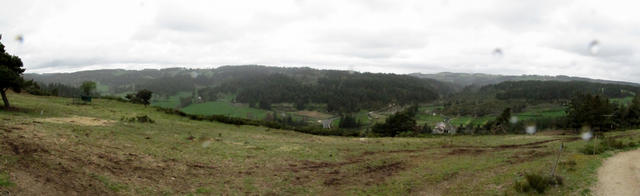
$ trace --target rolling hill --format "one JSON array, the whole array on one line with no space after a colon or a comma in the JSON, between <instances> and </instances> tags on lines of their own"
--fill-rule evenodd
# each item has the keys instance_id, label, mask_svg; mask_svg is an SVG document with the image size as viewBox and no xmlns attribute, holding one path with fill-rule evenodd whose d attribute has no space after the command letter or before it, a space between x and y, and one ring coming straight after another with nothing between
<instances>
[{"instance_id":1,"label":"rolling hill","mask_svg":"<svg viewBox=\"0 0 640 196\"><path fill-rule=\"evenodd\" d=\"M550 188L546 195L576 195L588 193L596 177L596 169L607 154L597 155L583 154L580 149L593 142L586 142L573 135L558 135L551 133L540 133L533 135L436 136L428 138L363 138L319 136L255 126L238 126L205 121L196 121L158 111L154 108L98 98L88 105L75 105L70 98L38 96L10 93L9 97L17 109L0 111L0 192L18 195L207 195L215 194L232 195L315 195L320 194L345 195L474 195L517 194L514 183L522 180L525 173L549 173L557 156L561 162L557 169L557 174L564 177L564 185ZM626 142L640 142L637 131L605 133L609 138L621 138ZM145 114L155 123L137 123L125 119ZM555 154L562 141L565 147L561 154Z\"/></svg>"},{"instance_id":2,"label":"rolling hill","mask_svg":"<svg viewBox=\"0 0 640 196\"><path fill-rule=\"evenodd\" d=\"M443 72L439 73L431 74L416 73L408 74L420 78L428 78L444 82L454 83L459 90L465 87L478 88L488 85L501 83L508 81L526 81L530 80L537 81L581 81L597 83L616 84L635 86L640 86L640 84L629 82L594 79L582 77L577 77L560 75L556 76L534 75L501 75L478 73L461 73Z\"/></svg>"}]
</instances>

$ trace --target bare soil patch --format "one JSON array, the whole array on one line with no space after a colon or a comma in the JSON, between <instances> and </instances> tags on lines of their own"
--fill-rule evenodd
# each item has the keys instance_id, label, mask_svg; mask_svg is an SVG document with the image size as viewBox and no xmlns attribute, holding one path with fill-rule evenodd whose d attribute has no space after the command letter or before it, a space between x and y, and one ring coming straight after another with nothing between
<instances>
[{"instance_id":1,"label":"bare soil patch","mask_svg":"<svg viewBox=\"0 0 640 196\"><path fill-rule=\"evenodd\" d=\"M516 153L507 160L505 161L510 164L515 164L522 163L546 157L552 154L553 153L548 151L528 150L530 151L520 152Z\"/></svg>"},{"instance_id":2,"label":"bare soil patch","mask_svg":"<svg viewBox=\"0 0 640 196\"><path fill-rule=\"evenodd\" d=\"M69 117L47 118L42 121L49 122L63 124L73 124L87 126L108 126L116 121L101 119L91 117L79 116L71 116L73 117Z\"/></svg>"},{"instance_id":3,"label":"bare soil patch","mask_svg":"<svg viewBox=\"0 0 640 196\"><path fill-rule=\"evenodd\" d=\"M295 113L298 115L305 116L316 119L324 119L332 117L332 115L315 111L299 111Z\"/></svg>"},{"instance_id":4,"label":"bare soil patch","mask_svg":"<svg viewBox=\"0 0 640 196\"><path fill-rule=\"evenodd\" d=\"M49 138L37 137L27 129L20 131L6 132L0 136L0 155L12 157L15 161L10 165L0 165L0 170L8 172L11 179L17 186L0 189L13 195L126 195L133 194L130 186L147 187L152 190L162 190L170 187L180 193L186 193L204 185L197 182L193 182L192 179L206 177L218 177L223 171L215 164L169 159L163 160L141 153L129 151L125 148L97 145L81 145L77 143L68 143L60 144Z\"/></svg>"},{"instance_id":5,"label":"bare soil patch","mask_svg":"<svg viewBox=\"0 0 640 196\"><path fill-rule=\"evenodd\" d=\"M482 149L468 149L462 148L460 149L454 149L447 154L450 155L461 155L474 154L478 154L486 152L486 150Z\"/></svg>"},{"instance_id":6,"label":"bare soil patch","mask_svg":"<svg viewBox=\"0 0 640 196\"><path fill-rule=\"evenodd\" d=\"M310 181L319 180L324 185L336 189L338 186L359 184L368 186L383 183L389 178L409 167L405 161L384 161L380 164L370 165L369 162L375 161L370 159L364 159L361 155L341 162L326 162L304 161L299 161L294 163L290 163L285 166L286 170L296 173L296 177L292 179L292 183L300 185L309 183Z\"/></svg>"},{"instance_id":7,"label":"bare soil patch","mask_svg":"<svg viewBox=\"0 0 640 196\"><path fill-rule=\"evenodd\" d=\"M634 196L640 195L640 150L634 150L636 151L622 152L605 160L602 166L598 170L598 182L594 189L595 195L608 195L627 196L625 195Z\"/></svg>"}]
</instances>

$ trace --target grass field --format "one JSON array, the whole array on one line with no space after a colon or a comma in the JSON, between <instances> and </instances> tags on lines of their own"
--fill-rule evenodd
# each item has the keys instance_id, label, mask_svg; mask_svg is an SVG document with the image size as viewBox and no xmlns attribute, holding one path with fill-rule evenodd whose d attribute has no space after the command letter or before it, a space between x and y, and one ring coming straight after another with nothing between
<instances>
[{"instance_id":1,"label":"grass field","mask_svg":"<svg viewBox=\"0 0 640 196\"><path fill-rule=\"evenodd\" d=\"M630 97L620 98L613 98L609 100L612 102L618 104L627 105L631 103L633 99L633 97L629 96Z\"/></svg>"},{"instance_id":2,"label":"grass field","mask_svg":"<svg viewBox=\"0 0 640 196\"><path fill-rule=\"evenodd\" d=\"M108 94L110 89L109 90L109 86L102 84L98 83L97 82L95 91L100 94Z\"/></svg>"},{"instance_id":3,"label":"grass field","mask_svg":"<svg viewBox=\"0 0 640 196\"><path fill-rule=\"evenodd\" d=\"M210 101L202 103L192 104L182 109L183 112L190 114L213 115L226 115L234 117L247 118L251 117L251 119L264 119L269 111L260 109L253 108L246 106L236 106L229 102L223 101Z\"/></svg>"},{"instance_id":4,"label":"grass field","mask_svg":"<svg viewBox=\"0 0 640 196\"><path fill-rule=\"evenodd\" d=\"M565 110L565 108L557 106L553 106L549 107L543 107L539 108L527 109L527 111L521 113L517 113L513 116L517 116L519 120L529 120L539 118L550 118L561 117L566 115Z\"/></svg>"},{"instance_id":5,"label":"grass field","mask_svg":"<svg viewBox=\"0 0 640 196\"><path fill-rule=\"evenodd\" d=\"M427 124L432 126L439 122L443 122L447 118L449 119L451 124L455 126L464 125L472 125L474 126L479 125L483 125L489 121L495 119L496 115L490 115L478 117L468 116L452 116L448 117L443 115L436 112L435 111L436 115L433 115L433 110L441 106L421 106L416 117L417 123L420 125ZM532 120L542 118L546 118L561 117L566 115L564 111L564 107L558 105L546 104L541 104L528 108L523 112L512 114L520 120Z\"/></svg>"},{"instance_id":6,"label":"grass field","mask_svg":"<svg viewBox=\"0 0 640 196\"><path fill-rule=\"evenodd\" d=\"M71 105L71 99L52 97L41 97L10 93L9 98L17 109L9 111L0 110L0 175L0 190L15 195L260 195L507 195L517 195L513 187L514 181L521 179L524 172L548 174L554 162L561 142L567 146L560 156L560 162L575 161L573 169L561 163L557 173L564 178L564 185L548 190L548 195L575 195L588 194L595 179L595 171L605 157L610 156L611 152L600 155L584 155L578 151L588 142L577 139L575 135L558 135L543 133L532 135L440 136L428 138L359 138L318 136L254 126L237 126L204 121L194 121L181 117L157 112L154 108L108 100L97 99L90 105ZM121 121L121 117L132 117L147 114L155 123L134 123ZM606 135L628 135L625 139L640 142L639 130L622 132L613 132Z\"/></svg>"},{"instance_id":7,"label":"grass field","mask_svg":"<svg viewBox=\"0 0 640 196\"><path fill-rule=\"evenodd\" d=\"M171 96L167 99L156 100L152 100L151 106L155 106L167 108L175 108L179 106L180 104L180 98L187 97L191 96L191 92L187 91L182 91L184 92L179 92L178 94Z\"/></svg>"}]
</instances>

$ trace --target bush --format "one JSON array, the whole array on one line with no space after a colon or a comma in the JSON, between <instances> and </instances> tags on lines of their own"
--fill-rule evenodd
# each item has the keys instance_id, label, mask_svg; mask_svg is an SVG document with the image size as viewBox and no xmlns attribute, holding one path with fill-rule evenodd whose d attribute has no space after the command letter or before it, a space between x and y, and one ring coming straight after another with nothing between
<instances>
[{"instance_id":1,"label":"bush","mask_svg":"<svg viewBox=\"0 0 640 196\"><path fill-rule=\"evenodd\" d=\"M415 116L417 112L417 106L411 106L405 110L392 115L387 118L384 123L380 124L375 124L371 130L374 134L385 137L393 137L403 132L408 132L406 131L415 132L416 130L416 121Z\"/></svg>"},{"instance_id":2,"label":"bush","mask_svg":"<svg viewBox=\"0 0 640 196\"><path fill-rule=\"evenodd\" d=\"M400 133L395 136L397 137L415 137L419 134L413 131L406 131L404 132L400 132Z\"/></svg>"},{"instance_id":3,"label":"bush","mask_svg":"<svg viewBox=\"0 0 640 196\"><path fill-rule=\"evenodd\" d=\"M638 144L632 141L626 144L623 141L617 140L613 138L608 138L601 140L599 144L597 146L592 142L586 144L580 151L585 154L600 154L608 150L612 150L629 148L638 146L636 145Z\"/></svg>"},{"instance_id":4,"label":"bush","mask_svg":"<svg viewBox=\"0 0 640 196\"><path fill-rule=\"evenodd\" d=\"M129 94L126 95L126 98L132 103L138 104L142 104L146 106L150 104L149 100L150 100L152 96L152 92L146 89L143 89L134 94L133 93Z\"/></svg>"},{"instance_id":5,"label":"bush","mask_svg":"<svg viewBox=\"0 0 640 196\"><path fill-rule=\"evenodd\" d=\"M0 172L0 187L6 187L15 186L15 183L11 182L8 174L3 172Z\"/></svg>"},{"instance_id":6,"label":"bush","mask_svg":"<svg viewBox=\"0 0 640 196\"><path fill-rule=\"evenodd\" d=\"M201 121L206 120L219 122L227 124L239 125L243 125L262 126L275 129L286 129L309 134L318 135L348 136L353 136L353 137L361 135L360 131L356 129L324 129L320 127L314 126L292 126L275 121L255 120L240 118L232 117L221 115L212 115L208 116L187 114L179 110L167 108L156 107L158 111L164 112L168 114L172 114L190 118L192 120L197 120Z\"/></svg>"},{"instance_id":7,"label":"bush","mask_svg":"<svg viewBox=\"0 0 640 196\"><path fill-rule=\"evenodd\" d=\"M581 149L580 150L581 153L589 155L596 154L600 154L606 151L607 150L607 146L603 146L600 144L599 143L596 147L593 142L589 143L588 143Z\"/></svg>"},{"instance_id":8,"label":"bush","mask_svg":"<svg viewBox=\"0 0 640 196\"><path fill-rule=\"evenodd\" d=\"M148 123L154 123L155 121L151 119L151 118L146 115L142 115L140 116L128 118L126 117L122 117L121 120L127 122L131 122Z\"/></svg>"},{"instance_id":9,"label":"bush","mask_svg":"<svg viewBox=\"0 0 640 196\"><path fill-rule=\"evenodd\" d=\"M554 185L563 185L563 178L559 176L545 176L537 174L525 174L525 181L516 181L514 184L514 189L518 192L524 192L522 193L530 192L534 190L540 194L544 193L549 186Z\"/></svg>"},{"instance_id":10,"label":"bush","mask_svg":"<svg viewBox=\"0 0 640 196\"><path fill-rule=\"evenodd\" d=\"M576 167L577 163L575 160L567 160L569 161L564 161L560 162L560 165L567 168L568 171L574 171L576 170L575 165Z\"/></svg>"}]
</instances>

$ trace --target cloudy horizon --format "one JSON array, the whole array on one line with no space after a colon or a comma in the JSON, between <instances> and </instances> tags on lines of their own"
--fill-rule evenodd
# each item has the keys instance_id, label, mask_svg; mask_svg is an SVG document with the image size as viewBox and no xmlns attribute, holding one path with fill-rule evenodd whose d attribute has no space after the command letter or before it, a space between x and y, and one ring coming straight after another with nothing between
<instances>
[{"instance_id":1,"label":"cloudy horizon","mask_svg":"<svg viewBox=\"0 0 640 196\"><path fill-rule=\"evenodd\" d=\"M338 0L210 1L92 1L66 0L53 2L33 0L16 1L0 0L0 34L8 52L21 57L28 73L68 72L97 69L156 69L173 67L208 68L230 65L255 64L286 67L305 67L405 74L417 72L424 73L451 72L499 74L506 75L564 75L623 81L640 82L640 14L637 10L638 4L632 1L565 1L543 0L510 1L506 0L479 1L446 0L424 1L359 0L343 1Z\"/></svg>"}]
</instances>

